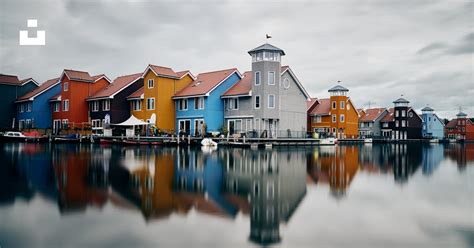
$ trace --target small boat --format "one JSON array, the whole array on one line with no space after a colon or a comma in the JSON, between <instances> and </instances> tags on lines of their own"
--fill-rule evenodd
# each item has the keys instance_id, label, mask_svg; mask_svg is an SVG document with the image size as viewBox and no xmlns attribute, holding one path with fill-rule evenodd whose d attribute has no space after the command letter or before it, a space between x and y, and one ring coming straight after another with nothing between
<instances>
[{"instance_id":1,"label":"small boat","mask_svg":"<svg viewBox=\"0 0 474 248\"><path fill-rule=\"evenodd\" d=\"M203 146L212 147L217 147L218 144L216 144L218 143L209 138L205 138L201 141L201 145Z\"/></svg>"},{"instance_id":2,"label":"small boat","mask_svg":"<svg viewBox=\"0 0 474 248\"><path fill-rule=\"evenodd\" d=\"M320 140L319 144L322 145L335 145L337 143L337 139L336 139L332 137L328 138L325 138Z\"/></svg>"},{"instance_id":3,"label":"small boat","mask_svg":"<svg viewBox=\"0 0 474 248\"><path fill-rule=\"evenodd\" d=\"M439 143L439 139L430 139L430 141L428 142L433 143Z\"/></svg>"},{"instance_id":4,"label":"small boat","mask_svg":"<svg viewBox=\"0 0 474 248\"><path fill-rule=\"evenodd\" d=\"M66 136L58 137L54 138L53 142L64 143L79 143L81 141L80 136L79 134L71 134Z\"/></svg>"},{"instance_id":5,"label":"small boat","mask_svg":"<svg viewBox=\"0 0 474 248\"><path fill-rule=\"evenodd\" d=\"M107 145L119 143L116 139L100 139L99 142L99 144L102 144Z\"/></svg>"},{"instance_id":6,"label":"small boat","mask_svg":"<svg viewBox=\"0 0 474 248\"><path fill-rule=\"evenodd\" d=\"M373 142L372 138L365 138L364 141L364 143L372 143Z\"/></svg>"},{"instance_id":7,"label":"small boat","mask_svg":"<svg viewBox=\"0 0 474 248\"><path fill-rule=\"evenodd\" d=\"M20 132L14 131L9 131L5 133L4 134L4 135L0 137L2 141L8 141L27 142L33 142L46 141L48 137L44 136L34 136L26 135Z\"/></svg>"},{"instance_id":8,"label":"small boat","mask_svg":"<svg viewBox=\"0 0 474 248\"><path fill-rule=\"evenodd\" d=\"M120 143L123 145L148 145L151 143L147 141L131 140L124 140Z\"/></svg>"}]
</instances>

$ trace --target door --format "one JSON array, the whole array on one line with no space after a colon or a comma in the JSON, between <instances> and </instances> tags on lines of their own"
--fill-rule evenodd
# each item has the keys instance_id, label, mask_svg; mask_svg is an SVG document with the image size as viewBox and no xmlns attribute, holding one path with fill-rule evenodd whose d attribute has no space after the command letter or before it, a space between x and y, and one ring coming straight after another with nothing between
<instances>
[{"instance_id":1,"label":"door","mask_svg":"<svg viewBox=\"0 0 474 248\"><path fill-rule=\"evenodd\" d=\"M179 123L179 133L181 134L185 133L183 134L190 134L190 120L180 120Z\"/></svg>"},{"instance_id":2,"label":"door","mask_svg":"<svg viewBox=\"0 0 474 248\"><path fill-rule=\"evenodd\" d=\"M58 133L61 127L61 120L54 120L53 123L53 133L56 134Z\"/></svg>"},{"instance_id":3,"label":"door","mask_svg":"<svg viewBox=\"0 0 474 248\"><path fill-rule=\"evenodd\" d=\"M235 121L233 120L229 120L228 123L228 131L230 135L234 134L235 130Z\"/></svg>"},{"instance_id":4,"label":"door","mask_svg":"<svg viewBox=\"0 0 474 248\"><path fill-rule=\"evenodd\" d=\"M200 136L204 134L205 130L203 130L204 122L204 120L202 119L198 119L194 120L194 136Z\"/></svg>"}]
</instances>

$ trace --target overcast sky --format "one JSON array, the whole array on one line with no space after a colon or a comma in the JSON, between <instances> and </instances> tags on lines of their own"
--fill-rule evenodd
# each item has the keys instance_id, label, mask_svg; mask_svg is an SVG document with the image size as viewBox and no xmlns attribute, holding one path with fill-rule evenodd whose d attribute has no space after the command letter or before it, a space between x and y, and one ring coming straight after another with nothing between
<instances>
[{"instance_id":1,"label":"overcast sky","mask_svg":"<svg viewBox=\"0 0 474 248\"><path fill-rule=\"evenodd\" d=\"M453 117L461 107L470 116L474 116L474 1L443 1L209 1L80 1L50 0L42 1L0 0L0 73L17 75L21 78L32 77L41 82L59 76L64 68L89 71L92 75L104 73L112 79L120 75L142 72L148 63L172 67L176 71L189 69L196 75L201 72L236 67L242 72L250 69L251 61L247 51L264 43L266 32L274 37L269 42L285 50L286 55L281 63L290 65L309 93L315 97L323 98L328 96L327 90L339 81L350 90L350 95L357 107L379 106L387 107L402 94L411 102L413 107L418 110L428 104L436 110L441 117ZM18 30L25 29L28 18L38 18L39 29L46 30L46 46L28 47L18 45Z\"/></svg>"}]
</instances>

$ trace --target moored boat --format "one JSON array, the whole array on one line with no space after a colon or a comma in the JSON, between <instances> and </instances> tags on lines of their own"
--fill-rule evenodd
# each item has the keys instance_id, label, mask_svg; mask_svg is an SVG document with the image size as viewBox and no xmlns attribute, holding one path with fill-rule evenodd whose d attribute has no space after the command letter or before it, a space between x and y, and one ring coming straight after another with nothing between
<instances>
[{"instance_id":1,"label":"moored boat","mask_svg":"<svg viewBox=\"0 0 474 248\"><path fill-rule=\"evenodd\" d=\"M332 137L328 137L330 138L325 138L320 140L319 144L322 145L335 145L337 143L337 139L336 139Z\"/></svg>"},{"instance_id":2,"label":"moored boat","mask_svg":"<svg viewBox=\"0 0 474 248\"><path fill-rule=\"evenodd\" d=\"M11 141L22 142L38 142L45 141L47 140L47 136L31 135L25 135L24 133L15 131L8 131L2 136L0 136L0 140L4 141L8 141L13 142Z\"/></svg>"}]
</instances>

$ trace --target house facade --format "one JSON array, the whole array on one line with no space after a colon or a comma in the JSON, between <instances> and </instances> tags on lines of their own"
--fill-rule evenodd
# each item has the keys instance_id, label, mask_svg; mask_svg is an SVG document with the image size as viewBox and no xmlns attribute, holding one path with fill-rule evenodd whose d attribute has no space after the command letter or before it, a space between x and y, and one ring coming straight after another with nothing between
<instances>
[{"instance_id":1,"label":"house facade","mask_svg":"<svg viewBox=\"0 0 474 248\"><path fill-rule=\"evenodd\" d=\"M16 100L17 108L17 122L19 130L32 128L39 129L48 129L52 128L52 109L49 100L60 92L60 83L59 78L55 78L46 81L36 88L22 96L21 96Z\"/></svg>"},{"instance_id":2,"label":"house facade","mask_svg":"<svg viewBox=\"0 0 474 248\"><path fill-rule=\"evenodd\" d=\"M364 138L371 137L378 137L382 136L381 127L382 129L381 120L386 116L384 115L390 114L386 108L371 108L359 112L360 117L359 118L359 136Z\"/></svg>"},{"instance_id":3,"label":"house facade","mask_svg":"<svg viewBox=\"0 0 474 248\"><path fill-rule=\"evenodd\" d=\"M330 99L318 99L314 108L310 113L310 124L312 129L311 131L318 134L319 137L353 138L358 138L359 114L351 99L347 95L348 89L340 85L338 85L328 90L330 94Z\"/></svg>"},{"instance_id":4,"label":"house facade","mask_svg":"<svg viewBox=\"0 0 474 248\"><path fill-rule=\"evenodd\" d=\"M89 97L108 86L112 82L103 74L95 76L90 76L89 72L65 69L60 77L61 86L60 93L50 99L53 110L53 132L57 133L60 129L73 129L77 128L82 129L89 127L90 123L89 110L89 106L86 100Z\"/></svg>"},{"instance_id":5,"label":"house facade","mask_svg":"<svg viewBox=\"0 0 474 248\"><path fill-rule=\"evenodd\" d=\"M427 107L423 108L421 117L423 122L422 125L422 137L424 138L428 138L443 139L444 137L444 122L434 113L434 109L431 108L427 106Z\"/></svg>"},{"instance_id":6,"label":"house facade","mask_svg":"<svg viewBox=\"0 0 474 248\"><path fill-rule=\"evenodd\" d=\"M473 141L474 139L474 124L468 117L467 119L467 114L463 113L464 112L459 112L456 116L456 118L450 121L445 127L445 137L449 139L454 139L464 141Z\"/></svg>"},{"instance_id":7,"label":"house facade","mask_svg":"<svg viewBox=\"0 0 474 248\"><path fill-rule=\"evenodd\" d=\"M143 105L140 112L143 112L136 117L149 122L161 131L168 133L174 133L175 131L176 115L175 104L172 98L175 94L181 90L194 80L194 76L189 71L179 72L178 73L167 67L152 65L150 63L142 75L144 83L143 90ZM134 111L135 113L139 111Z\"/></svg>"},{"instance_id":8,"label":"house facade","mask_svg":"<svg viewBox=\"0 0 474 248\"><path fill-rule=\"evenodd\" d=\"M16 118L15 120L17 111L15 102L17 98L24 95L29 92L38 87L38 83L34 80L30 78L20 81L17 76L13 75L0 74L0 92L2 92L2 97L0 97L0 106L2 106L2 112L0 116L0 130L9 130L18 128Z\"/></svg>"},{"instance_id":9,"label":"house facade","mask_svg":"<svg viewBox=\"0 0 474 248\"><path fill-rule=\"evenodd\" d=\"M175 129L177 134L190 134L194 136L201 136L207 133L216 133L221 132L224 124L224 101L220 96L241 79L241 75L236 68L203 73L199 74L194 81L180 91L176 93L174 97L176 112L176 125ZM238 101L235 101L233 106L234 110L239 108Z\"/></svg>"},{"instance_id":10,"label":"house facade","mask_svg":"<svg viewBox=\"0 0 474 248\"><path fill-rule=\"evenodd\" d=\"M398 140L415 139L420 139L422 136L422 119L409 105L409 101L403 98L399 98L393 102L394 104L394 123L392 135L392 139Z\"/></svg>"},{"instance_id":11,"label":"house facade","mask_svg":"<svg viewBox=\"0 0 474 248\"><path fill-rule=\"evenodd\" d=\"M87 102L89 103L89 114L91 121L92 129L101 130L99 129L107 128L110 123L120 123L126 120L130 117L130 107L126 97L143 87L143 80L141 77L142 73L137 73L118 77L109 85L95 94L87 98Z\"/></svg>"},{"instance_id":12,"label":"house facade","mask_svg":"<svg viewBox=\"0 0 474 248\"><path fill-rule=\"evenodd\" d=\"M252 58L252 71L244 73L242 79L232 87L221 97L225 99L225 106L224 115L226 128L230 134L242 134L254 136L274 138L279 137L304 137L306 134L306 115L307 103L310 99L310 97L289 66L281 66L281 57L285 55L283 50L267 43L248 52Z\"/></svg>"}]
</instances>

